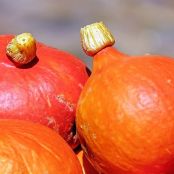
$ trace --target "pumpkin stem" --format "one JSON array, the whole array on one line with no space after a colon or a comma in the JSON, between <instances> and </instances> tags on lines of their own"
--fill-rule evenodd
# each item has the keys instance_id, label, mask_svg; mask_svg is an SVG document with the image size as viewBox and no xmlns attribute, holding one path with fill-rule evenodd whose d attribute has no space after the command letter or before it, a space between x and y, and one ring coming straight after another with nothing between
<instances>
[{"instance_id":1,"label":"pumpkin stem","mask_svg":"<svg viewBox=\"0 0 174 174\"><path fill-rule=\"evenodd\" d=\"M29 33L22 33L22 34L15 36L10 42L7 46L6 49L6 53L12 60L14 62L20 65L26 64L32 61L36 56L36 41L33 36Z\"/></svg>"},{"instance_id":2,"label":"pumpkin stem","mask_svg":"<svg viewBox=\"0 0 174 174\"><path fill-rule=\"evenodd\" d=\"M87 55L92 56L99 52L101 50L106 47L111 46L115 43L115 40L111 33L108 29L104 24L103 22L98 22L100 23L95 23L88 25L83 28L81 28L80 35L81 35L81 39L82 47L84 51Z\"/></svg>"}]
</instances>

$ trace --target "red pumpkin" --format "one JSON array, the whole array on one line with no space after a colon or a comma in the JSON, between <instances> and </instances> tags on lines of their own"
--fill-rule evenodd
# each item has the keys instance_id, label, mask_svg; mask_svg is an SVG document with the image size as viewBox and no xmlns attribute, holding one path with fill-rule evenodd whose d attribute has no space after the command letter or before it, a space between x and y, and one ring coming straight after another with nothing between
<instances>
[{"instance_id":1,"label":"red pumpkin","mask_svg":"<svg viewBox=\"0 0 174 174\"><path fill-rule=\"evenodd\" d=\"M6 54L6 47L13 37L9 35L0 35L0 69L1 73L0 78L0 118L5 118L27 120L43 124L55 130L74 148L77 144L77 139L75 133L75 127L74 123L75 119L76 104L82 89L88 77L85 64L73 55L47 46L41 43L37 43L37 48L36 57L29 63L23 66L17 67Z\"/></svg>"},{"instance_id":2,"label":"red pumpkin","mask_svg":"<svg viewBox=\"0 0 174 174\"><path fill-rule=\"evenodd\" d=\"M63 139L63 138L52 130L44 126L25 121L10 119L12 120L0 119L0 131L1 129L0 138L0 173L3 174L54 174L58 173L63 174L82 174L81 166L76 156L70 147Z\"/></svg>"},{"instance_id":3,"label":"red pumpkin","mask_svg":"<svg viewBox=\"0 0 174 174\"><path fill-rule=\"evenodd\" d=\"M116 48L112 47L114 40L112 36L106 28L103 23L97 23L84 27L81 33L83 47L86 53L93 56L93 71L81 94L78 104L77 111L77 128L82 146L87 156L96 168L106 174L173 174L174 172L174 59L165 56L155 55L129 56L119 52Z\"/></svg>"}]
</instances>

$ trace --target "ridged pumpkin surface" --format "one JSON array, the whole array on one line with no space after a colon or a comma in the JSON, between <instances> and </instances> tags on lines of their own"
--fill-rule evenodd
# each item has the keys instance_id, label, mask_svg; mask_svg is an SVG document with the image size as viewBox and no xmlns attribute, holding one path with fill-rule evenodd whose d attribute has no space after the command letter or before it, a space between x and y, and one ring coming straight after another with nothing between
<instances>
[{"instance_id":1,"label":"ridged pumpkin surface","mask_svg":"<svg viewBox=\"0 0 174 174\"><path fill-rule=\"evenodd\" d=\"M0 173L3 174L82 174L82 172L79 161L74 153L67 143L56 133L50 129L46 127L39 124L36 124L25 121L17 120L8 120L0 120L0 131L1 129L0 138Z\"/></svg>"}]
</instances>

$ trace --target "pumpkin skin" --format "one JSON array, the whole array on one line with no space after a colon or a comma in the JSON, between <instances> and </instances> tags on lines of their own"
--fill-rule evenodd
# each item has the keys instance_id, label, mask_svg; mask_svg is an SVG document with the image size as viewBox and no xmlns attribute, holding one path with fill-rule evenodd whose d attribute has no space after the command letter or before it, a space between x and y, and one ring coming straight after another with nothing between
<instances>
[{"instance_id":1,"label":"pumpkin skin","mask_svg":"<svg viewBox=\"0 0 174 174\"><path fill-rule=\"evenodd\" d=\"M54 174L58 173L65 174L82 174L81 166L76 156L70 147L61 136L54 131L50 129L43 125L21 120L17 120L11 119L12 120L0 119L0 128L1 132L0 137L0 173L5 174L5 173L12 174Z\"/></svg>"},{"instance_id":2,"label":"pumpkin skin","mask_svg":"<svg viewBox=\"0 0 174 174\"><path fill-rule=\"evenodd\" d=\"M67 53L47 46L41 43L37 43L37 57L30 63L17 68L12 61L6 56L6 46L14 36L9 35L0 35L0 67L1 71L0 80L0 118L5 118L27 120L43 124L53 129L57 132L74 148L78 145L75 133L75 125L74 127L76 104L81 91L88 77L85 64L75 57Z\"/></svg>"},{"instance_id":3,"label":"pumpkin skin","mask_svg":"<svg viewBox=\"0 0 174 174\"><path fill-rule=\"evenodd\" d=\"M83 150L80 150L77 154L78 159L82 167L83 173L84 174L98 174L98 173L90 163L85 156Z\"/></svg>"},{"instance_id":4,"label":"pumpkin skin","mask_svg":"<svg viewBox=\"0 0 174 174\"><path fill-rule=\"evenodd\" d=\"M86 156L98 170L106 174L112 173L119 174L174 174L174 85L174 60L168 57L156 55L129 56L119 52L116 48L109 46L104 48L93 56L93 71L81 94L78 104L76 121L79 138Z\"/></svg>"}]
</instances>

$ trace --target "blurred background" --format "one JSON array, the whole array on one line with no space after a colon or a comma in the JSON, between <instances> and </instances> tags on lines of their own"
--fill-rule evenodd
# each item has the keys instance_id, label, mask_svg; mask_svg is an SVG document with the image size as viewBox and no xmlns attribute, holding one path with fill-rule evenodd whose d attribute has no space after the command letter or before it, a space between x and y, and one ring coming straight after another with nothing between
<instances>
[{"instance_id":1,"label":"blurred background","mask_svg":"<svg viewBox=\"0 0 174 174\"><path fill-rule=\"evenodd\" d=\"M79 57L90 67L92 66L92 59L87 57L83 52L80 45L80 41L79 32L80 28L90 23L102 21L109 27L116 39L116 43L115 47L128 54L133 55L144 54L148 53L153 54L160 54L174 57L174 0L85 0L87 1L79 0L23 0L0 0L0 34L19 34L23 32L30 32L40 41L57 48L70 52Z\"/></svg>"}]
</instances>

